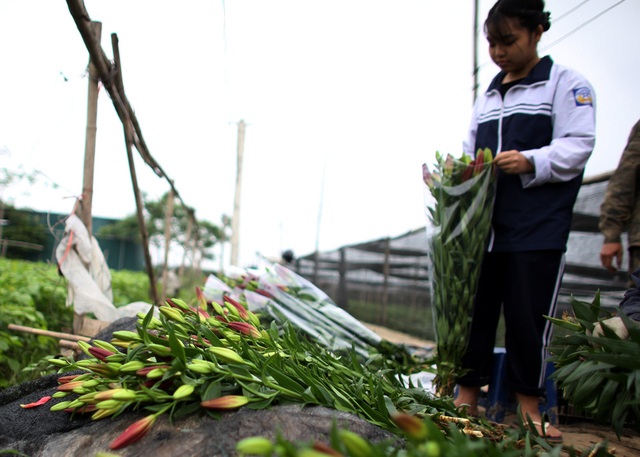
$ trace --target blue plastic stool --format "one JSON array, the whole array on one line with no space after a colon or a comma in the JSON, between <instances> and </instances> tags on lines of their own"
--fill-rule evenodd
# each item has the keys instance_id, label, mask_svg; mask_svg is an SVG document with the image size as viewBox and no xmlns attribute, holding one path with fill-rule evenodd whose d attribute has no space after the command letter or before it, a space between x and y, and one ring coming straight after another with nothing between
<instances>
[{"instance_id":1,"label":"blue plastic stool","mask_svg":"<svg viewBox=\"0 0 640 457\"><path fill-rule=\"evenodd\" d=\"M486 415L489 420L500 423L504 420L505 414L510 408L516 410L514 406L509 404L509 393L504 385L504 378L506 367L506 352L505 348L495 348L494 352L493 369L485 404ZM547 361L546 370L547 378L545 384L546 397L546 402L540 405L540 412L547 415L547 420L553 425L557 425L558 421L557 392L555 381L549 378L555 370L553 363Z\"/></svg>"}]
</instances>

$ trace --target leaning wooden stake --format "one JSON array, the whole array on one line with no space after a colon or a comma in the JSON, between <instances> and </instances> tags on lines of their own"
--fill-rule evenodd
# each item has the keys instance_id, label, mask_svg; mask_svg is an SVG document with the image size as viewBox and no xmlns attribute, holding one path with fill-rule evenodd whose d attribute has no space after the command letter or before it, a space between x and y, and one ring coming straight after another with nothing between
<instances>
[{"instance_id":1,"label":"leaning wooden stake","mask_svg":"<svg viewBox=\"0 0 640 457\"><path fill-rule=\"evenodd\" d=\"M9 324L7 329L18 331L39 335L52 337L63 340L78 341L83 341L87 342L91 340L91 338L83 336L68 333L51 331L42 329L33 328L25 326L14 324Z\"/></svg>"}]
</instances>

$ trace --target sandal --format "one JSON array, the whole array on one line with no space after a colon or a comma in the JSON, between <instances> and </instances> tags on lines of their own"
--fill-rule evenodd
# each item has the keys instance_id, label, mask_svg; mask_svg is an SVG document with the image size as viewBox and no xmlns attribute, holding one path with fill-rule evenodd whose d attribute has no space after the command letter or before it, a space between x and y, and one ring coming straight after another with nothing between
<instances>
[{"instance_id":1,"label":"sandal","mask_svg":"<svg viewBox=\"0 0 640 457\"><path fill-rule=\"evenodd\" d=\"M470 417L476 418L480 416L477 410L473 413L469 412L469 410L471 407L471 405L467 403L462 403L456 407L456 411L460 413L465 414Z\"/></svg>"},{"instance_id":2,"label":"sandal","mask_svg":"<svg viewBox=\"0 0 640 457\"><path fill-rule=\"evenodd\" d=\"M557 444L563 444L563 435L557 436L549 436L547 433L547 426L552 424L545 421L540 422L536 421L530 421L536 428L532 431L538 436L539 436L552 445ZM540 429L542 433L538 432L538 428Z\"/></svg>"}]
</instances>

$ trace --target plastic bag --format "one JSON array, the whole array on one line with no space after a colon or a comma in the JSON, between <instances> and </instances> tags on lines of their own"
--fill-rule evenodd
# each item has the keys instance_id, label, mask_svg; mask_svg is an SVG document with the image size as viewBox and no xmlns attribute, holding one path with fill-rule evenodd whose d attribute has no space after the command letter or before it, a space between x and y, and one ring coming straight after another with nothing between
<instances>
[{"instance_id":1,"label":"plastic bag","mask_svg":"<svg viewBox=\"0 0 640 457\"><path fill-rule=\"evenodd\" d=\"M437 154L433 173L423 164L423 176L427 193L425 197L429 222L427 228L431 297L436 339L436 375L434 382L438 395L452 395L456 376L460 374L460 364L467 346L474 299L481 266L491 229L491 218L495 192L495 174L491 150L479 150L474 161L467 154L456 160L450 154L445 158Z\"/></svg>"}]
</instances>

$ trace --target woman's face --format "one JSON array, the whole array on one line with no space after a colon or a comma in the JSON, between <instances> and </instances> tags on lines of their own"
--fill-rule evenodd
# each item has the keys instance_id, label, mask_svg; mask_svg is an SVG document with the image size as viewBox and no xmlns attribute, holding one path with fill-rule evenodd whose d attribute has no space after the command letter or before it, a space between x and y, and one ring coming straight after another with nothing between
<instances>
[{"instance_id":1,"label":"woman's face","mask_svg":"<svg viewBox=\"0 0 640 457\"><path fill-rule=\"evenodd\" d=\"M519 79L527 75L529 72L538 61L537 46L543 31L540 25L536 31L532 32L521 26L517 18L505 18L501 23L489 28L487 37L489 44L489 53L492 60L499 66L501 70L507 73L509 80Z\"/></svg>"}]
</instances>

